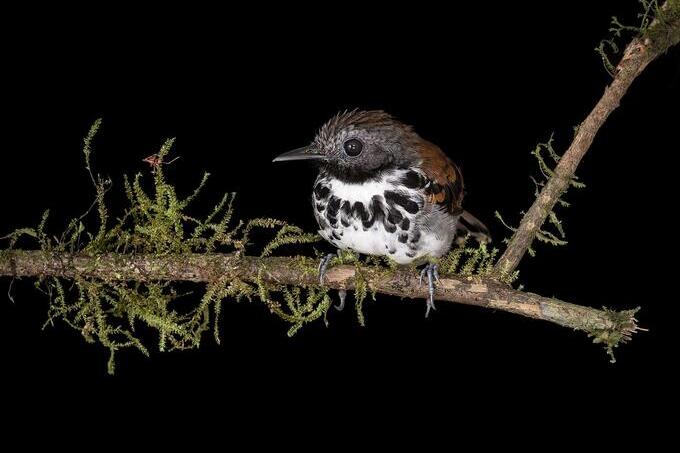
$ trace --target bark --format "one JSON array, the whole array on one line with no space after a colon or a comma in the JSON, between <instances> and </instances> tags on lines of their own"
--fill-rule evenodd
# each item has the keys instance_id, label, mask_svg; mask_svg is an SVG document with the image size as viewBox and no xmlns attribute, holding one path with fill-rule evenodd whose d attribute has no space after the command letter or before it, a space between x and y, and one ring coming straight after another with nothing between
<instances>
[{"instance_id":1,"label":"bark","mask_svg":"<svg viewBox=\"0 0 680 453\"><path fill-rule=\"evenodd\" d=\"M106 281L132 280L137 281L177 281L210 282L226 275L253 283L262 269L262 279L267 283L309 286L318 285L317 272L305 272L299 259L287 257L272 257L262 258L232 254L196 254L163 256L143 255L105 254L96 256L59 254L50 254L39 251L25 251L17 250L6 253L0 260L0 276L28 277L47 276L70 278L77 276L96 278ZM441 279L436 291L436 300L485 307L547 321L593 334L615 334L627 338L637 330L634 311L615 312L576 305L555 299L513 289L490 278L455 276L446 276ZM387 272L365 267L362 273L371 290L377 293L422 300L427 297L427 285L420 284L417 272L408 268ZM328 269L325 285L335 289L354 289L355 266L340 265Z\"/></svg>"}]
</instances>

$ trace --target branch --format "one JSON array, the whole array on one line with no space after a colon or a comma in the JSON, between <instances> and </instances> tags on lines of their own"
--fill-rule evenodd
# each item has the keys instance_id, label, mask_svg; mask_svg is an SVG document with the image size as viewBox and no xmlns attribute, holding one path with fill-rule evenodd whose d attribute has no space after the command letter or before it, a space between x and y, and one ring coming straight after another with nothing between
<instances>
[{"instance_id":1,"label":"branch","mask_svg":"<svg viewBox=\"0 0 680 453\"><path fill-rule=\"evenodd\" d=\"M215 339L219 341L218 319L223 298L258 297L274 313L292 324L289 334L323 315L331 304L328 293L320 291L315 259L303 257L251 257L244 254L252 228L278 228L275 238L264 248L264 256L284 244L305 244L315 242L319 237L275 219L256 219L231 226L233 195L226 194L206 219L196 219L184 211L204 185L207 175L188 198L179 198L174 187L166 182L161 163L170 151L172 140L167 140L153 160L153 193L144 191L141 173L131 181L125 178L125 191L131 205L111 228L104 198L109 182L94 177L89 167L90 143L100 124L96 121L84 143L86 166L97 191L96 202L100 230L85 243L84 215L71 221L62 236L53 238L45 233L47 211L37 229L21 228L8 236L9 248L0 252L0 276L40 278L51 300L47 324L58 318L81 332L86 341L97 341L110 350L109 373L113 373L115 352L133 346L146 355L148 351L134 330L137 319L159 332L158 350L199 347L202 334L213 320ZM646 1L645 17L654 6L658 17L649 24L644 19L640 35L627 46L612 83L578 130L574 140L513 235L506 251L489 274L495 251L460 249L451 252L449 272L461 272L443 277L436 291L437 300L480 306L542 320L586 332L595 342L604 343L609 353L638 330L634 310L617 311L595 309L512 289L506 283L558 200L569 185L578 164L591 145L595 135L635 79L651 61L680 40L680 0L668 0L660 10L655 1ZM424 300L429 293L412 268L395 269L354 261L354 266L340 265L328 270L324 287L354 290L359 319L362 323L361 304L369 288L370 292ZM207 282L206 290L196 308L176 312L169 304L180 296L168 281ZM14 250L14 245L21 236L34 237L41 249L36 251ZM60 278L73 280L72 291L78 296L70 300ZM282 293L282 304L269 297L270 291ZM231 254L213 252L226 249L238 251ZM468 259L457 271L461 255ZM301 296L301 289L307 289L304 302Z\"/></svg>"},{"instance_id":2,"label":"branch","mask_svg":"<svg viewBox=\"0 0 680 453\"><path fill-rule=\"evenodd\" d=\"M509 243L507 248L495 266L495 273L506 276L514 271L557 202L568 187L582 158L590 148L595 136L611 113L619 106L621 100L633 82L649 63L680 41L680 0L669 0L660 9L660 14L666 12L662 21L658 16L641 36L633 39L626 47L622 58L616 69L615 77L593 109L580 125L571 144L556 166L553 174L540 192L533 204L524 216Z\"/></svg>"},{"instance_id":3,"label":"branch","mask_svg":"<svg viewBox=\"0 0 680 453\"><path fill-rule=\"evenodd\" d=\"M99 279L105 281L136 281L147 282L163 280L173 281L211 282L219 278L234 278L253 283L257 282L259 274L266 283L305 286L318 286L318 274L303 271L314 265L311 258L272 257L262 258L233 254L197 254L161 256L153 255L104 254L93 256L82 254L51 254L40 251L13 250L6 253L0 260L0 276L28 277L45 276L69 278L82 277ZM554 299L513 289L493 279L476 277L451 276L441 279L436 292L437 300L490 308L546 321L585 332L612 347L622 341L626 341L638 329L634 315L636 310L617 312L580 306ZM427 286L420 284L417 274L413 270L403 269L387 273L381 268L365 267L362 271L362 279L377 293L422 300L428 296ZM340 265L328 269L325 284L328 288L353 290L355 286L355 266Z\"/></svg>"}]
</instances>

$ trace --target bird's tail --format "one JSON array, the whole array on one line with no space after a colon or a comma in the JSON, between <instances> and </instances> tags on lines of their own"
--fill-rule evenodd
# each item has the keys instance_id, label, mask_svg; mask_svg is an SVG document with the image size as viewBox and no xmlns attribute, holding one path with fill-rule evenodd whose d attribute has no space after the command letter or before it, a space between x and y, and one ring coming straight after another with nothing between
<instances>
[{"instance_id":1,"label":"bird's tail","mask_svg":"<svg viewBox=\"0 0 680 453\"><path fill-rule=\"evenodd\" d=\"M488 229L481 221L467 211L463 211L457 222L455 241L459 245L463 242L465 237L468 235L481 243L490 243L492 239Z\"/></svg>"}]
</instances>

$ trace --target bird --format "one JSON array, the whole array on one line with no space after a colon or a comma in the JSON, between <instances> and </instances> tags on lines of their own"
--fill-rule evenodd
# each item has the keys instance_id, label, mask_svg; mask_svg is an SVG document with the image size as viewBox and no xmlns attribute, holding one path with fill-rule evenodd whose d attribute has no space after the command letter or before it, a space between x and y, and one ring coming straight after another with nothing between
<instances>
[{"instance_id":1,"label":"bird","mask_svg":"<svg viewBox=\"0 0 680 453\"><path fill-rule=\"evenodd\" d=\"M465 192L461 170L438 146L420 137L413 128L381 110L355 110L339 112L322 126L310 144L279 155L272 162L312 160L319 164L319 172L312 191L312 205L320 236L340 251L347 250L366 255L385 256L402 265L425 262L420 275L420 283L427 276L428 292L425 317L434 309L435 284L439 281L438 265L432 260L444 256L451 248L453 243L469 235L481 242L490 242L491 238L487 227L473 215L463 209L462 204ZM328 254L319 263L319 280L321 284L328 266L335 254ZM341 305L345 299L341 292Z\"/></svg>"}]
</instances>

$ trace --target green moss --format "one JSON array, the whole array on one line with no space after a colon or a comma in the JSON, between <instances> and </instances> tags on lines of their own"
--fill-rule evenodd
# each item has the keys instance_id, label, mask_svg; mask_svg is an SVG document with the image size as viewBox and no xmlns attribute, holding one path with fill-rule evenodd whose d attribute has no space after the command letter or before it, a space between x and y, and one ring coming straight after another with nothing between
<instances>
[{"instance_id":1,"label":"green moss","mask_svg":"<svg viewBox=\"0 0 680 453\"><path fill-rule=\"evenodd\" d=\"M557 165L560 161L561 157L554 148L554 134L551 135L548 141L537 145L531 153L536 159L540 173L539 178L530 177L535 186L534 195L537 199L548 182L555 174L553 165ZM561 221L553 209L547 213L548 224L552 226L556 231L549 231L541 225L535 234L535 239L541 242L556 246L562 246L567 245L566 234ZM562 198L566 192L568 188L585 188L585 184L574 175L570 179L567 187L557 200L556 205L562 207L568 207L571 205ZM504 220L500 213L496 211L495 216L505 228L514 233L517 229ZM536 253L534 248L531 246L526 251L533 258ZM516 278L516 276L504 276L502 280L512 279ZM511 240L504 237L503 242L507 244ZM574 132L578 132L578 127L575 127ZM545 154L551 162L546 161ZM520 212L521 216L526 213Z\"/></svg>"},{"instance_id":2,"label":"green moss","mask_svg":"<svg viewBox=\"0 0 680 453\"><path fill-rule=\"evenodd\" d=\"M20 229L5 237L9 242L9 247L1 253L9 254L21 238L28 237L45 253L85 253L95 256L110 252L133 254L172 255L233 251L245 253L251 231L257 227L276 230L273 239L263 248L262 255L267 256L285 244L308 244L320 240L317 235L304 233L300 228L275 219L258 219L232 225L234 194L225 194L207 216L199 218L188 215L188 209L207 184L210 174L205 173L196 189L186 198L179 197L173 185L166 181L162 167L172 149L174 139L165 140L156 157L159 164L151 167L150 175L136 174L133 178L123 177L123 187L130 206L112 223L104 198L112 186L112 182L95 174L91 163L94 139L101 126L101 120L96 120L82 143L85 166L94 188L94 201L84 214L70 221L65 231L58 237L46 233L49 211L45 212L37 229L27 228ZM109 350L108 372L114 373L116 352L131 347L148 356L150 348L143 343L140 328L157 332L157 347L158 351L198 348L205 332L212 330L215 340L219 343L219 318L223 299L261 299L272 312L292 324L288 334L292 334L303 325L320 317L331 303L324 289L308 288L304 297L298 288L271 288L283 293L287 301L285 306L273 301L268 288L263 287L261 280L256 286L231 277L219 276L201 287L201 296L182 294L170 282L127 282L109 281L78 275L68 285L60 278L39 279L36 284L49 298L48 318L45 327L62 322L78 330L87 342L100 344ZM93 210L97 221L96 234L87 233L86 225Z\"/></svg>"},{"instance_id":3,"label":"green moss","mask_svg":"<svg viewBox=\"0 0 680 453\"><path fill-rule=\"evenodd\" d=\"M655 2L649 0L645 3L653 3L653 10L655 18L659 20L655 23L648 17L643 19L642 34L644 38L648 38L651 42L656 51L664 52L671 46L680 42L680 0L666 0L666 8L661 10Z\"/></svg>"},{"instance_id":4,"label":"green moss","mask_svg":"<svg viewBox=\"0 0 680 453\"><path fill-rule=\"evenodd\" d=\"M361 263L357 260L355 264L355 273L354 282L355 288L354 292L355 304L355 308L358 324L363 327L366 327L366 322L363 305L369 293L369 285L363 271ZM373 299L375 301L375 293L371 292Z\"/></svg>"},{"instance_id":5,"label":"green moss","mask_svg":"<svg viewBox=\"0 0 680 453\"><path fill-rule=\"evenodd\" d=\"M256 281L259 299L265 303L272 313L291 324L288 332L288 336L293 336L301 327L322 317L327 312L331 305L330 298L327 293L327 289L310 287L306 288L270 285L265 282L262 276L266 269L261 267ZM283 297L283 302L277 300L270 294L274 291L281 292Z\"/></svg>"},{"instance_id":6,"label":"green moss","mask_svg":"<svg viewBox=\"0 0 680 453\"><path fill-rule=\"evenodd\" d=\"M499 252L498 248L490 248L484 243L476 243L474 247L468 245L469 241L469 235L456 247L438 261L440 275L456 275L466 277L497 277L494 273L494 265ZM499 280L509 285L514 282L518 276L518 272L514 272L503 276Z\"/></svg>"},{"instance_id":7,"label":"green moss","mask_svg":"<svg viewBox=\"0 0 680 453\"><path fill-rule=\"evenodd\" d=\"M298 244L306 244L316 242L322 238L317 234L305 233L302 229L296 226L284 224L280 228L275 237L266 245L261 254L262 258L268 256L275 250L283 245Z\"/></svg>"},{"instance_id":8,"label":"green moss","mask_svg":"<svg viewBox=\"0 0 680 453\"><path fill-rule=\"evenodd\" d=\"M639 330L646 330L638 328L635 314L639 311L640 307L631 310L617 311L603 307L603 310L609 319L609 325L606 329L598 326L587 329L588 335L597 344L603 344L612 364L616 362L614 351L619 345L628 342L631 338L632 334Z\"/></svg>"},{"instance_id":9,"label":"green moss","mask_svg":"<svg viewBox=\"0 0 680 453\"><path fill-rule=\"evenodd\" d=\"M610 35L601 41L595 49L600 56L607 71L613 78L616 74L617 70L611 59L615 54L618 58L621 51L620 41L627 36L631 36L641 40L648 40L650 47L656 52L664 52L671 46L680 40L680 0L665 0L665 8L661 8L658 0L639 0L641 11L637 14L639 22L636 26L624 24L616 17L612 17L609 30Z\"/></svg>"}]
</instances>

